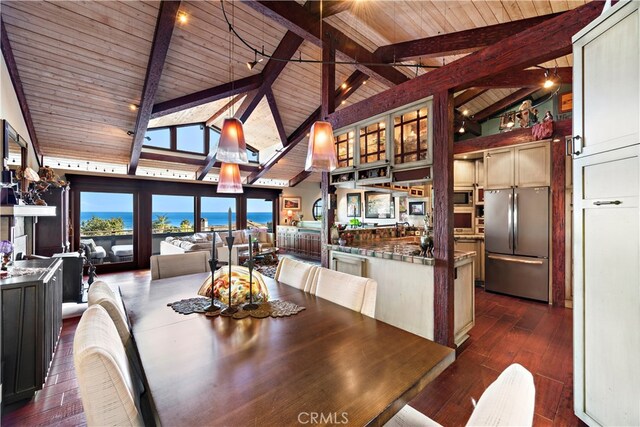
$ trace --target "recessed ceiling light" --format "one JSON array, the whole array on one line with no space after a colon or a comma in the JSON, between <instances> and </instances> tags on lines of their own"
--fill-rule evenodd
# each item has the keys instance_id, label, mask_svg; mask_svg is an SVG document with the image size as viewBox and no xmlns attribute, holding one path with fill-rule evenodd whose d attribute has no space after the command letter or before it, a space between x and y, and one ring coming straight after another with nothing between
<instances>
[{"instance_id":1,"label":"recessed ceiling light","mask_svg":"<svg viewBox=\"0 0 640 427\"><path fill-rule=\"evenodd\" d=\"M134 104L130 104L129 107L129 108L131 111L135 111L139 109L138 105Z\"/></svg>"},{"instance_id":2,"label":"recessed ceiling light","mask_svg":"<svg viewBox=\"0 0 640 427\"><path fill-rule=\"evenodd\" d=\"M177 18L178 22L179 22L182 24L186 24L188 20L188 17L186 13L181 11L181 12L178 13Z\"/></svg>"},{"instance_id":3,"label":"recessed ceiling light","mask_svg":"<svg viewBox=\"0 0 640 427\"><path fill-rule=\"evenodd\" d=\"M341 106L342 105L346 104L346 100L342 100L341 102Z\"/></svg>"},{"instance_id":4,"label":"recessed ceiling light","mask_svg":"<svg viewBox=\"0 0 640 427\"><path fill-rule=\"evenodd\" d=\"M463 116L467 116L469 115L469 111L470 110L467 109L463 110L462 114Z\"/></svg>"},{"instance_id":5,"label":"recessed ceiling light","mask_svg":"<svg viewBox=\"0 0 640 427\"><path fill-rule=\"evenodd\" d=\"M345 81L344 83L342 83L341 87L342 89L346 89L347 87L347 85Z\"/></svg>"}]
</instances>

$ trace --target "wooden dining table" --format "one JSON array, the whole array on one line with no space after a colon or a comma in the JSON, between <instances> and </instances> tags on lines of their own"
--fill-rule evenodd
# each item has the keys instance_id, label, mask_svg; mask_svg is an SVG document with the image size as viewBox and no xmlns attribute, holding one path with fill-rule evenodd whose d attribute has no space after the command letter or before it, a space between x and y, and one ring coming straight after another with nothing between
<instances>
[{"instance_id":1,"label":"wooden dining table","mask_svg":"<svg viewBox=\"0 0 640 427\"><path fill-rule=\"evenodd\" d=\"M152 281L145 284L122 284L120 289L157 417L164 426L254 426L308 424L382 425L450 364L455 356L451 349L305 292L265 277L271 299L280 299L305 307L299 314L281 318L243 318L209 317L198 313L187 315L177 313L166 304L187 298L193 298L209 273L201 273Z\"/></svg>"}]
</instances>

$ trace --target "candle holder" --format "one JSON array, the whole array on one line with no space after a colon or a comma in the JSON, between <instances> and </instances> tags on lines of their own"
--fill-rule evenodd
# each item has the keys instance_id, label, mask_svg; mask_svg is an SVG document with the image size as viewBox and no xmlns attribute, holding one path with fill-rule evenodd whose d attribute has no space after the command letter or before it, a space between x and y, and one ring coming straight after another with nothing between
<instances>
[{"instance_id":1,"label":"candle holder","mask_svg":"<svg viewBox=\"0 0 640 427\"><path fill-rule=\"evenodd\" d=\"M222 309L222 307L216 304L213 291L214 287L214 276L218 261L217 256L216 246L215 231L212 237L212 246L211 257L208 262L209 262L211 274L211 304L203 309L207 312L214 312L218 311Z\"/></svg>"},{"instance_id":2,"label":"candle holder","mask_svg":"<svg viewBox=\"0 0 640 427\"><path fill-rule=\"evenodd\" d=\"M252 285L253 281L252 274L254 267L254 263L252 245L253 247L251 236L249 239L249 259L247 263L247 266L249 270L250 294L249 292L249 303L243 305L243 309L248 311L257 309L259 307L258 304L253 303L253 298Z\"/></svg>"},{"instance_id":3,"label":"candle holder","mask_svg":"<svg viewBox=\"0 0 640 427\"><path fill-rule=\"evenodd\" d=\"M221 311L221 315L230 316L234 314L239 310L232 306L232 294L231 290L232 282L232 266L231 259L232 249L234 241L234 238L231 233L231 229L229 229L229 234L226 239L228 247L229 259L229 263L228 284L229 288L228 305L225 309Z\"/></svg>"}]
</instances>

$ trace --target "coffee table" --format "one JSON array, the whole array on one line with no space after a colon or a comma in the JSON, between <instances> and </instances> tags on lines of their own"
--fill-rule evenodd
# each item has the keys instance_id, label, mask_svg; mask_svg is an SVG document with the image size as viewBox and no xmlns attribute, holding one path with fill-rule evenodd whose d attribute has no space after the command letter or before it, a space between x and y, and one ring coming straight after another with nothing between
<instances>
[{"instance_id":1,"label":"coffee table","mask_svg":"<svg viewBox=\"0 0 640 427\"><path fill-rule=\"evenodd\" d=\"M263 265L270 265L278 263L278 257L279 247L267 247L253 252L253 257L255 261ZM248 261L249 257L249 253L248 248L247 250L239 251L238 254L238 265L244 265Z\"/></svg>"}]
</instances>

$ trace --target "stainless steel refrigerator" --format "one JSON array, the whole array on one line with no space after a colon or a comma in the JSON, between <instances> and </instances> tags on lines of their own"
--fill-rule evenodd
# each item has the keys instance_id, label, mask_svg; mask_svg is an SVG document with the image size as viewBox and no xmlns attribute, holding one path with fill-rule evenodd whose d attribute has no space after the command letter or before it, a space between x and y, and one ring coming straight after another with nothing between
<instances>
[{"instance_id":1,"label":"stainless steel refrigerator","mask_svg":"<svg viewBox=\"0 0 640 427\"><path fill-rule=\"evenodd\" d=\"M523 188L492 190L485 191L485 289L491 291L548 302L549 298L549 187L537 187L535 188Z\"/></svg>"}]
</instances>

